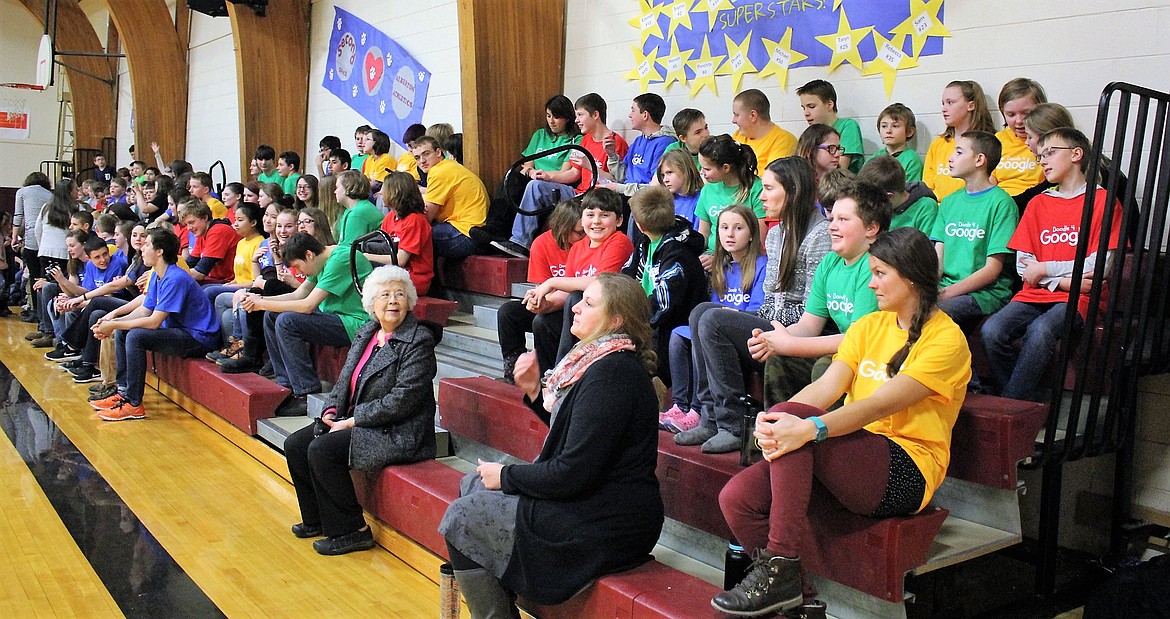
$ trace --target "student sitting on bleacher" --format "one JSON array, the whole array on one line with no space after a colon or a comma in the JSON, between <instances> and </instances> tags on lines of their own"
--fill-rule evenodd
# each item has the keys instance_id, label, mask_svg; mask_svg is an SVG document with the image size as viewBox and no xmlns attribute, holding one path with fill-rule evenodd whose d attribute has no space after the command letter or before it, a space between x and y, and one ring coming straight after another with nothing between
<instances>
[{"instance_id":1,"label":"student sitting on bleacher","mask_svg":"<svg viewBox=\"0 0 1170 619\"><path fill-rule=\"evenodd\" d=\"M180 217L187 230L194 234L195 240L187 262L191 269L191 276L203 285L223 284L232 281L235 277L235 267L236 247L241 238L231 224L225 220L213 218L210 207L196 198L188 197L182 202Z\"/></svg>"},{"instance_id":2,"label":"student sitting on bleacher","mask_svg":"<svg viewBox=\"0 0 1170 619\"><path fill-rule=\"evenodd\" d=\"M447 159L438 141L428 135L416 140L412 149L420 171L426 174L427 184L422 193L426 207L426 216L431 221L434 252L439 255L454 258L466 257L476 253L476 247L469 236L470 229L484 225L488 210L489 197L483 182L473 173L455 160Z\"/></svg>"},{"instance_id":3,"label":"student sitting on bleacher","mask_svg":"<svg viewBox=\"0 0 1170 619\"><path fill-rule=\"evenodd\" d=\"M383 214L369 199L371 190L369 179L356 170L346 170L336 178L335 198L344 209L333 226L338 244L348 247L358 238L377 229L382 222Z\"/></svg>"},{"instance_id":4,"label":"student sitting on bleacher","mask_svg":"<svg viewBox=\"0 0 1170 619\"><path fill-rule=\"evenodd\" d=\"M566 264L570 247L585 237L581 224L580 203L574 200L568 200L558 204L548 219L549 229L536 238L532 245L528 266L527 282L538 285L552 277L563 277L566 272ZM503 380L510 383L514 382L513 373L516 361L520 355L527 351L524 333L533 332L533 325L538 313L531 311L524 301L510 300L499 307L497 314L498 337L504 362ZM546 297L541 313L562 312L567 293L558 291Z\"/></svg>"},{"instance_id":5,"label":"student sitting on bleacher","mask_svg":"<svg viewBox=\"0 0 1170 619\"><path fill-rule=\"evenodd\" d=\"M629 569L646 562L660 534L665 514L655 473L657 462L657 398L650 374L655 366L645 292L630 277L602 273L585 291L583 300L574 307L573 331L582 341L542 380L533 354L527 353L517 362L516 380L535 414L551 426L541 453L532 464L483 463L461 483L461 497L450 505L438 529L445 536L456 578L473 617L517 617L514 594L540 604L561 604L601 575Z\"/></svg>"},{"instance_id":6,"label":"student sitting on bleacher","mask_svg":"<svg viewBox=\"0 0 1170 619\"><path fill-rule=\"evenodd\" d=\"M395 264L407 270L418 293L424 296L429 290L434 274L433 244L430 225L425 216L425 205L414 179L409 173L393 171L387 175L381 190L382 202L390 211L382 220L381 228L396 242L397 252L392 263L390 255L364 254L373 263L384 264Z\"/></svg>"},{"instance_id":7,"label":"student sitting on bleacher","mask_svg":"<svg viewBox=\"0 0 1170 619\"><path fill-rule=\"evenodd\" d=\"M106 399L90 402L102 420L115 421L146 418L143 402L147 351L184 357L203 356L219 343L219 321L201 287L186 271L177 266L179 246L177 237L166 229L156 228L150 230L142 248L143 263L152 269L146 292L135 309L114 319L104 318L93 326L95 336L102 339L115 335L118 392Z\"/></svg>"},{"instance_id":8,"label":"student sitting on bleacher","mask_svg":"<svg viewBox=\"0 0 1170 619\"><path fill-rule=\"evenodd\" d=\"M370 262L360 253L351 262L349 246L340 245L325 247L311 235L302 232L295 235L281 248L282 257L287 265L307 275L305 282L293 292L268 298L255 293L245 294L241 303L248 312L265 310L264 337L275 375L276 382L291 389L292 393L276 411L277 416L301 416L307 413L306 395L321 392L320 378L315 374L307 343L338 347L350 346L354 335L366 319L360 295L353 285L351 266L356 262L358 279L363 280L371 270Z\"/></svg>"},{"instance_id":9,"label":"student sitting on bleacher","mask_svg":"<svg viewBox=\"0 0 1170 619\"><path fill-rule=\"evenodd\" d=\"M950 457L950 436L970 378L970 354L963 333L945 313L937 310L938 259L928 238L915 228L902 228L880 235L870 249L869 265L880 311L864 316L848 331L827 373L775 410L758 415L755 436L766 458L735 476L720 493L720 506L735 538L756 557L744 580L730 590L716 595L711 602L718 610L742 616L760 616L812 602L813 586L802 581L801 559L819 552L806 515L814 480L822 485L849 511L877 518L920 512L944 478ZM831 412L823 411L845 393L847 404Z\"/></svg>"},{"instance_id":10,"label":"student sitting on bleacher","mask_svg":"<svg viewBox=\"0 0 1170 619\"><path fill-rule=\"evenodd\" d=\"M361 302L372 319L358 330L338 379L328 396L321 420L292 434L285 441L284 448L303 520L291 528L297 538L326 537L313 543L314 549L322 555L338 555L374 547L374 538L365 520L349 472L350 468L371 471L390 465L415 462L436 457L434 426L435 401L432 381L437 373L435 347L441 336L441 326L420 322L411 311L419 298L407 272L396 266L377 267L366 279Z\"/></svg>"}]
</instances>

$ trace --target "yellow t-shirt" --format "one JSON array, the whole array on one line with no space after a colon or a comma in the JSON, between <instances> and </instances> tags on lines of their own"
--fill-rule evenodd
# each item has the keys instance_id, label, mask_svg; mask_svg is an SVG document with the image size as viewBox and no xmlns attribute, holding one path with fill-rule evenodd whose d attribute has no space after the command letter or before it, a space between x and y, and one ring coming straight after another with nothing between
<instances>
[{"instance_id":1,"label":"yellow t-shirt","mask_svg":"<svg viewBox=\"0 0 1170 619\"><path fill-rule=\"evenodd\" d=\"M180 257L176 264L170 266L176 266L180 268L189 274L190 272L190 267L187 265L185 260ZM145 294L149 290L152 279L148 277L146 284L142 292ZM157 269L151 269L154 273L158 273Z\"/></svg>"},{"instance_id":2,"label":"yellow t-shirt","mask_svg":"<svg viewBox=\"0 0 1170 619\"><path fill-rule=\"evenodd\" d=\"M762 137L754 140L749 138L738 130L732 136L735 141L750 146L757 157L757 176L762 176L764 170L768 164L776 159L791 156L796 152L797 141L796 136L774 124L772 129Z\"/></svg>"},{"instance_id":3,"label":"yellow t-shirt","mask_svg":"<svg viewBox=\"0 0 1170 619\"><path fill-rule=\"evenodd\" d=\"M489 199L487 191L482 181L464 166L452 160L442 160L429 169L425 201L440 205L440 209L435 218L435 222L446 222L457 228L462 235L469 235L470 228L484 225L488 211Z\"/></svg>"},{"instance_id":4,"label":"yellow t-shirt","mask_svg":"<svg viewBox=\"0 0 1170 619\"><path fill-rule=\"evenodd\" d=\"M926 489L920 509L928 504L933 494L945 477L950 457L951 432L966 394L966 387L971 375L971 356L966 339L960 328L943 311L936 311L924 326L920 338L913 346L899 373L915 379L933 392L928 398L865 426L866 430L889 438L902 447L920 469L926 481ZM893 354L905 345L908 332L898 327L896 313L881 311L866 315L850 326L834 358L847 364L854 370L854 378L847 394L846 403L869 397L887 381L886 364Z\"/></svg>"},{"instance_id":5,"label":"yellow t-shirt","mask_svg":"<svg viewBox=\"0 0 1170 619\"><path fill-rule=\"evenodd\" d=\"M382 182L388 174L388 169L394 169L396 163L388 152L378 156L371 155L364 160L362 166L362 173L368 177L372 182Z\"/></svg>"},{"instance_id":6,"label":"yellow t-shirt","mask_svg":"<svg viewBox=\"0 0 1170 619\"><path fill-rule=\"evenodd\" d=\"M995 134L1002 146L1002 153L1000 162L994 170L992 174L997 180L999 186L1013 196L1017 195L1039 184L1044 181L1043 171L1038 164L1035 156L1028 148L1025 140L1019 138L1011 128L1005 128Z\"/></svg>"},{"instance_id":7,"label":"yellow t-shirt","mask_svg":"<svg viewBox=\"0 0 1170 619\"><path fill-rule=\"evenodd\" d=\"M256 275L253 271L253 256L264 239L262 235L257 234L253 239L241 238L236 247L235 259L233 265L235 277L233 283L243 285L250 285L255 279Z\"/></svg>"},{"instance_id":8,"label":"yellow t-shirt","mask_svg":"<svg viewBox=\"0 0 1170 619\"><path fill-rule=\"evenodd\" d=\"M407 152L399 157L397 161L396 171L408 173L414 178L416 182L420 180L416 160L411 152Z\"/></svg>"},{"instance_id":9,"label":"yellow t-shirt","mask_svg":"<svg viewBox=\"0 0 1170 619\"><path fill-rule=\"evenodd\" d=\"M950 177L948 160L953 153L956 145L954 140L949 140L940 135L933 140L928 149L924 163L923 174L923 180L934 192L938 201L941 202L943 198L965 187L965 180Z\"/></svg>"},{"instance_id":10,"label":"yellow t-shirt","mask_svg":"<svg viewBox=\"0 0 1170 619\"><path fill-rule=\"evenodd\" d=\"M208 197L207 204L211 211L212 219L222 219L226 217L227 211L226 206L219 200L213 197Z\"/></svg>"}]
</instances>

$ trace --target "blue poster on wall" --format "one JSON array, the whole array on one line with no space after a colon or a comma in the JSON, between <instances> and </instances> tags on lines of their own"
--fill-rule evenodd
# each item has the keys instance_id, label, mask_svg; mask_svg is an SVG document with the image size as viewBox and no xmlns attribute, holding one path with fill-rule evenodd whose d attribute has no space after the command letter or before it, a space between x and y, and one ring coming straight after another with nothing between
<instances>
[{"instance_id":1,"label":"blue poster on wall","mask_svg":"<svg viewBox=\"0 0 1170 619\"><path fill-rule=\"evenodd\" d=\"M357 112L372 125L385 132L396 142L410 124L421 123L427 96L431 73L419 63L399 44L367 22L340 8L334 7L335 11L326 69L322 86Z\"/></svg>"}]
</instances>

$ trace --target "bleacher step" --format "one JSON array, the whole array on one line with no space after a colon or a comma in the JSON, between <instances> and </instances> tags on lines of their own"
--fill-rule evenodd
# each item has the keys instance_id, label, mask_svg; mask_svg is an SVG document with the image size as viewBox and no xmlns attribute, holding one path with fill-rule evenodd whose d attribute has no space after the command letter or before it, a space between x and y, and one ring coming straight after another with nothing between
<instances>
[{"instance_id":1,"label":"bleacher step","mask_svg":"<svg viewBox=\"0 0 1170 619\"><path fill-rule=\"evenodd\" d=\"M447 378L467 378L481 376L495 377L502 374L503 364L502 360L495 361L483 356L465 353L453 353L449 350L436 349L438 366L436 380Z\"/></svg>"},{"instance_id":2,"label":"bleacher step","mask_svg":"<svg viewBox=\"0 0 1170 619\"><path fill-rule=\"evenodd\" d=\"M445 329L442 340L436 348L437 352L459 355L469 353L502 362L502 357L495 329L490 330L476 326L461 325Z\"/></svg>"},{"instance_id":3,"label":"bleacher step","mask_svg":"<svg viewBox=\"0 0 1170 619\"><path fill-rule=\"evenodd\" d=\"M257 435L279 452L283 454L283 447L285 439L291 434L313 423L314 418L309 416L300 416L298 417L277 417L258 420L257 425ZM452 456L450 436L446 429L435 426L437 453L436 458L448 458Z\"/></svg>"},{"instance_id":4,"label":"bleacher step","mask_svg":"<svg viewBox=\"0 0 1170 619\"><path fill-rule=\"evenodd\" d=\"M1015 545L1022 541L1021 535L968 521L950 514L935 537L927 556L927 563L911 571L912 574L919 575L947 567Z\"/></svg>"},{"instance_id":5,"label":"bleacher step","mask_svg":"<svg viewBox=\"0 0 1170 619\"><path fill-rule=\"evenodd\" d=\"M523 282L521 283L516 283L512 284L511 291L512 297L521 298L530 290L535 288L534 284L527 282Z\"/></svg>"},{"instance_id":6,"label":"bleacher step","mask_svg":"<svg viewBox=\"0 0 1170 619\"><path fill-rule=\"evenodd\" d=\"M496 296L464 290L446 289L443 293L443 297L457 302L459 305L459 309L456 315L465 313L470 314L475 306L494 307L498 307L511 298L509 297Z\"/></svg>"},{"instance_id":7,"label":"bleacher step","mask_svg":"<svg viewBox=\"0 0 1170 619\"><path fill-rule=\"evenodd\" d=\"M498 322L498 307L478 305L473 308L474 322L475 326L485 329L497 330Z\"/></svg>"}]
</instances>

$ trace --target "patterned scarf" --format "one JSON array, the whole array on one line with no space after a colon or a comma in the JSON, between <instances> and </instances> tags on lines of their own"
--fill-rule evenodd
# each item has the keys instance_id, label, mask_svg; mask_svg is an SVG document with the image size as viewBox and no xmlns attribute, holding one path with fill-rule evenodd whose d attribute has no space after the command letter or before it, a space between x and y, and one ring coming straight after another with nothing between
<instances>
[{"instance_id":1,"label":"patterned scarf","mask_svg":"<svg viewBox=\"0 0 1170 619\"><path fill-rule=\"evenodd\" d=\"M577 345L551 370L546 373L543 390L544 408L555 417L560 405L568 391L583 375L594 362L610 354L621 351L635 351L635 347L628 335L620 333L606 335L587 343Z\"/></svg>"}]
</instances>

